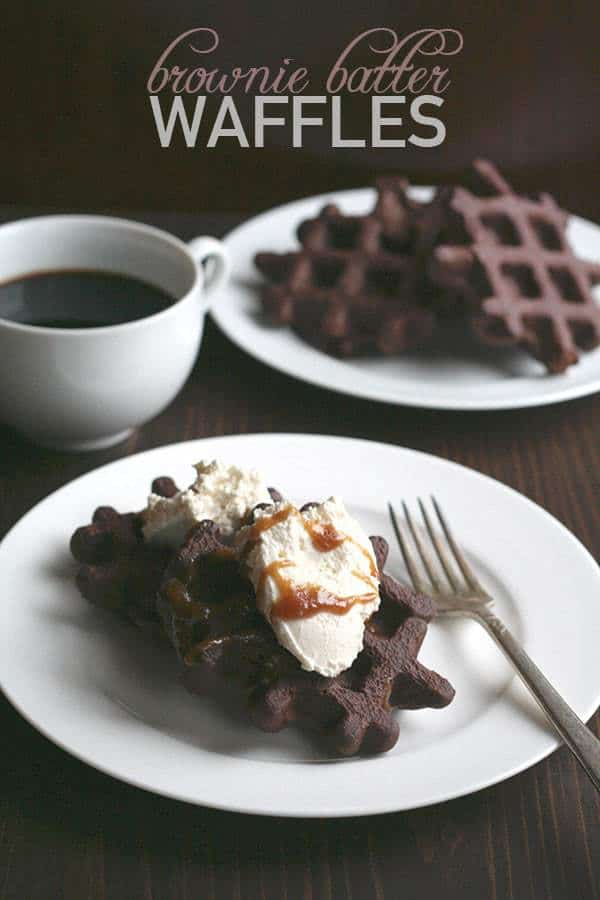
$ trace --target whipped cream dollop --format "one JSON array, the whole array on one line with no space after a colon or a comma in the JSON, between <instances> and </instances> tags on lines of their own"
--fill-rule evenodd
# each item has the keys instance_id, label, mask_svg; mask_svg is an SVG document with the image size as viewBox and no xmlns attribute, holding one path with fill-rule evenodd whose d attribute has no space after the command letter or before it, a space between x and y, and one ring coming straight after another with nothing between
<instances>
[{"instance_id":1,"label":"whipped cream dollop","mask_svg":"<svg viewBox=\"0 0 600 900\"><path fill-rule=\"evenodd\" d=\"M257 606L270 624L279 642L298 659L303 669L331 677L348 668L362 649L365 622L379 607L379 576L371 542L359 524L348 512L340 499L333 497L320 504L315 504L302 511L285 501L255 512L253 524L242 528L236 537L236 546L256 593Z\"/></svg>"},{"instance_id":2,"label":"whipped cream dollop","mask_svg":"<svg viewBox=\"0 0 600 900\"><path fill-rule=\"evenodd\" d=\"M186 490L179 492L169 499L150 493L147 507L143 514L143 533L145 540L176 548L182 544L190 528L198 522L209 519L217 523L225 534L231 535L237 530L252 508L261 503L272 503L272 499L260 474L254 470L246 470L217 461L201 461L194 466L197 473L196 481Z\"/></svg>"}]
</instances>

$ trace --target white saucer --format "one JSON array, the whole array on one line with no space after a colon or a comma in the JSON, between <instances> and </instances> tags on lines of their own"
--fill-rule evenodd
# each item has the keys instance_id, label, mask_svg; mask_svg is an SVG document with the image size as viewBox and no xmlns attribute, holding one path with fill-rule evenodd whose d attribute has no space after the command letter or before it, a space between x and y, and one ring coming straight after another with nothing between
<instances>
[{"instance_id":1,"label":"white saucer","mask_svg":"<svg viewBox=\"0 0 600 900\"><path fill-rule=\"evenodd\" d=\"M296 228L303 219L314 216L326 202L336 202L344 212L362 214L372 206L375 192L371 189L357 189L308 198L276 208L253 218L232 231L224 240L233 261L232 282L220 295L211 314L228 337L248 353L270 366L304 381L350 395L408 406L463 410L516 408L543 405L591 394L600 390L600 349L582 356L580 362L564 375L548 376L543 366L518 350L493 350L465 340L459 356L442 345L425 348L397 358L338 360L314 349L288 329L269 326L261 317L258 296L261 279L253 264L254 253L263 250L284 251L297 247ZM581 218L570 217L568 235L577 255L600 262L600 227ZM429 199L432 189L414 187L411 192L417 199Z\"/></svg>"},{"instance_id":2,"label":"white saucer","mask_svg":"<svg viewBox=\"0 0 600 900\"><path fill-rule=\"evenodd\" d=\"M138 632L81 600L73 584L75 567L67 552L70 535L100 504L113 503L123 510L142 508L151 478L170 473L183 485L192 480L191 462L214 457L262 469L271 483L298 502L341 494L369 532L392 537L385 510L386 501L436 493L484 582L497 598L499 610L535 660L581 717L588 719L600 701L600 657L598 653L600 572L589 554L567 530L542 509L509 488L474 471L428 455L383 444L332 437L289 435L257 435L210 439L168 446L115 462L74 481L40 503L17 524L0 545L3 590L0 608L0 683L10 701L41 732L69 752L101 770L142 788L189 802L243 812L297 816L351 816L409 809L463 795L511 776L545 756L557 746L556 737L491 640L475 623L455 620L432 623L420 659L453 681L457 697L447 709L400 712L401 735L394 750L378 758L325 761L292 729L270 736L206 701L187 694L179 682L171 649L150 646ZM389 570L403 576L399 553L392 546Z\"/></svg>"}]
</instances>

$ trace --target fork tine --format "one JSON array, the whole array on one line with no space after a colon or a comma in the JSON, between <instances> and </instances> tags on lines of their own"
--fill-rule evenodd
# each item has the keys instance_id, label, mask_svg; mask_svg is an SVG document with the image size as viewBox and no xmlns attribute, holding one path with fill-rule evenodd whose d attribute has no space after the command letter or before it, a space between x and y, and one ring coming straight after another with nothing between
<instances>
[{"instance_id":1,"label":"fork tine","mask_svg":"<svg viewBox=\"0 0 600 900\"><path fill-rule=\"evenodd\" d=\"M435 564L415 526L406 503L402 500L402 505L405 519L409 527L415 545L419 553L424 567L435 590L439 593L443 588L442 584L435 571Z\"/></svg>"},{"instance_id":2,"label":"fork tine","mask_svg":"<svg viewBox=\"0 0 600 900\"><path fill-rule=\"evenodd\" d=\"M418 501L422 517L437 555L451 587L455 591L459 591L461 587L454 572L448 556L437 534L433 528L426 509L420 497Z\"/></svg>"},{"instance_id":3,"label":"fork tine","mask_svg":"<svg viewBox=\"0 0 600 900\"><path fill-rule=\"evenodd\" d=\"M394 509L390 503L388 503L388 509L392 524L399 546L401 550L405 565L415 589L422 593L428 593L428 588L424 581L419 574L414 558L398 524Z\"/></svg>"},{"instance_id":4,"label":"fork tine","mask_svg":"<svg viewBox=\"0 0 600 900\"><path fill-rule=\"evenodd\" d=\"M449 546L458 565L470 589L476 591L485 592L456 542L454 538L440 506L433 495L431 498L433 505Z\"/></svg>"}]
</instances>

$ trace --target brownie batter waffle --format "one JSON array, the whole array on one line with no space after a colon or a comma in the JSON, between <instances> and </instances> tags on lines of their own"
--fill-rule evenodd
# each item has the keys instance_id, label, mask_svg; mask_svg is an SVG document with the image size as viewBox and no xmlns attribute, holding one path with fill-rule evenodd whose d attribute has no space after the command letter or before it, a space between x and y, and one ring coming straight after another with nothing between
<instances>
[{"instance_id":1,"label":"brownie batter waffle","mask_svg":"<svg viewBox=\"0 0 600 900\"><path fill-rule=\"evenodd\" d=\"M600 281L600 266L577 258L568 244L565 231L567 216L547 193L534 198L516 194L490 162L478 161L474 165L474 190L458 187L446 193L447 218L440 231L440 245L434 250L431 273L443 292L443 302L449 310L461 309L468 316L478 340L489 346L518 345L545 365L550 373L561 373L578 360L581 350L591 350L600 343L600 310L592 295L591 287Z\"/></svg>"},{"instance_id":2,"label":"brownie batter waffle","mask_svg":"<svg viewBox=\"0 0 600 900\"><path fill-rule=\"evenodd\" d=\"M79 564L76 580L81 595L91 603L115 612L139 626L155 630L159 624L155 606L155 597L167 564L172 551L143 543L141 513L119 513L109 505L97 508L90 524L76 529L71 540L71 552ZM178 490L171 478L162 477L152 481L152 492L164 497L172 497Z\"/></svg>"},{"instance_id":3,"label":"brownie batter waffle","mask_svg":"<svg viewBox=\"0 0 600 900\"><path fill-rule=\"evenodd\" d=\"M313 733L329 752L345 755L382 752L390 749L398 738L398 725L392 710L446 706L452 699L455 691L447 681L418 662L417 657L433 612L431 601L401 585L383 571L388 551L384 538L371 538L381 575L381 606L365 626L364 648L350 668L333 678L302 670L296 659L277 642L271 629L256 608L253 590L249 582L240 575L239 566L214 523L204 522L195 527L166 570L158 603L162 620L183 664L185 685L193 692L216 695L240 692L246 697L253 722L267 732L277 731L293 723Z\"/></svg>"},{"instance_id":4,"label":"brownie batter waffle","mask_svg":"<svg viewBox=\"0 0 600 900\"><path fill-rule=\"evenodd\" d=\"M600 345L600 311L591 288L600 281L600 265L577 258L566 238L567 215L547 193L532 197L516 194L490 162L478 161L473 166L473 187L441 187L429 203L414 202L407 194L407 182L399 177L383 178L377 184L377 201L371 213L361 216L345 216L336 205L326 205L316 218L302 222L297 230L301 248L287 253L258 253L254 262L268 282L261 291L262 307L270 323L289 326L308 342L333 356L396 355L425 343L435 330L444 341L443 322L463 326L487 347L518 346L540 361L552 373L560 373L578 361L581 353Z\"/></svg>"},{"instance_id":5,"label":"brownie batter waffle","mask_svg":"<svg viewBox=\"0 0 600 900\"><path fill-rule=\"evenodd\" d=\"M396 178L380 179L376 205L371 213L361 216L346 216L334 204L327 204L316 218L302 222L297 230L301 249L286 253L258 253L255 258L256 266L269 282L262 291L262 306L268 320L274 324L289 325L308 342L328 353L342 357L374 354L385 355L400 353L425 341L433 332L434 318L428 307L419 247L428 218L423 213L424 207L406 197L406 181Z\"/></svg>"}]
</instances>

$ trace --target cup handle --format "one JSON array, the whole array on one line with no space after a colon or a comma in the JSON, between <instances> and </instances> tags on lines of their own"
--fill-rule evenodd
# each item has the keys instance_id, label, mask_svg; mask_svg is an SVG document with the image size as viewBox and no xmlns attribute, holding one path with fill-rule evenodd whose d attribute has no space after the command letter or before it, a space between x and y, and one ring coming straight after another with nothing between
<instances>
[{"instance_id":1,"label":"cup handle","mask_svg":"<svg viewBox=\"0 0 600 900\"><path fill-rule=\"evenodd\" d=\"M204 296L208 299L212 299L213 294L227 281L231 270L231 263L228 251L220 241L210 236L202 236L191 240L188 244L188 248L196 263L200 267L205 261L209 260L214 263L204 275Z\"/></svg>"}]
</instances>

